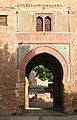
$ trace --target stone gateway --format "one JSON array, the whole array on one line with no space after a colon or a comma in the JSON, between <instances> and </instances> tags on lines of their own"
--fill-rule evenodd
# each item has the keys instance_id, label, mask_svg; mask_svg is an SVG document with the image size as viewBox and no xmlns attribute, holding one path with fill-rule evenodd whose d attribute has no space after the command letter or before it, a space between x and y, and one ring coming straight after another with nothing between
<instances>
[{"instance_id":1,"label":"stone gateway","mask_svg":"<svg viewBox=\"0 0 77 120\"><path fill-rule=\"evenodd\" d=\"M0 91L1 89L0 98L0 115L16 115L22 113L22 111L26 111L32 109L36 109L38 105L43 107L39 109L44 109L48 104L51 111L52 109L56 110L56 109L66 113L72 113L77 110L77 54L77 23L76 25L77 19L77 7L76 5L77 1L75 0L74 1L70 0L72 2L62 2L62 0L54 0L54 3L52 0L48 0L41 2L41 0L37 0L37 2L32 1L28 0L21 0L15 0L11 1L5 0L3 1L1 0L0 5ZM48 81L44 82L39 80L39 82L36 80L39 79L37 74L33 71L35 67L41 65L50 70L53 75L53 82L49 83ZM37 106L30 106L34 104Z\"/></svg>"}]
</instances>

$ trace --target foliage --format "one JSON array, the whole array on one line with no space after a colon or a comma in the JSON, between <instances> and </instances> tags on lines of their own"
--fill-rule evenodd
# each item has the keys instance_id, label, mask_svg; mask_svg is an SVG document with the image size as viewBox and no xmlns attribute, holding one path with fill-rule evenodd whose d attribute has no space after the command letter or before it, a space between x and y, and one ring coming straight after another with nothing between
<instances>
[{"instance_id":1,"label":"foliage","mask_svg":"<svg viewBox=\"0 0 77 120\"><path fill-rule=\"evenodd\" d=\"M35 67L34 70L38 76L42 81L48 80L49 81L53 81L53 76L51 71L47 68L46 69L43 65L39 65Z\"/></svg>"}]
</instances>

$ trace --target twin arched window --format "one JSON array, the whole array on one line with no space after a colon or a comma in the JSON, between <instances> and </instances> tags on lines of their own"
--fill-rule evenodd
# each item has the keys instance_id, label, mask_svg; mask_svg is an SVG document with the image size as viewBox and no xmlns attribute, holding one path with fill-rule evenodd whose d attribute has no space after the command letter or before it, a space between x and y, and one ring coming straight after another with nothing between
<instances>
[{"instance_id":1,"label":"twin arched window","mask_svg":"<svg viewBox=\"0 0 77 120\"><path fill-rule=\"evenodd\" d=\"M45 32L46 31L51 31L51 18L49 16L45 17L44 22L43 24L43 19L43 18L39 16L39 17L36 18L36 31L43 31L43 25L44 25Z\"/></svg>"}]
</instances>

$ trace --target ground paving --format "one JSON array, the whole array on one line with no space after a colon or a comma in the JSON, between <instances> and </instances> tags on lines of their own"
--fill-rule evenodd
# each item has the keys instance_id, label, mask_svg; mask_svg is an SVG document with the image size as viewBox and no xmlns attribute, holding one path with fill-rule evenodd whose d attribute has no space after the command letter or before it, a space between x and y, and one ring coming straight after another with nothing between
<instances>
[{"instance_id":1,"label":"ground paving","mask_svg":"<svg viewBox=\"0 0 77 120\"><path fill-rule=\"evenodd\" d=\"M34 109L31 109L24 111L20 114L19 115L5 116L0 116L0 120L77 120L77 113L69 114L62 113L61 111L55 110L48 110L50 109L46 110L40 110L42 109L34 110L36 109L32 110Z\"/></svg>"},{"instance_id":2,"label":"ground paving","mask_svg":"<svg viewBox=\"0 0 77 120\"><path fill-rule=\"evenodd\" d=\"M0 120L77 120L77 115L69 115L59 116L55 115L57 116L14 116L4 117L0 117Z\"/></svg>"}]
</instances>

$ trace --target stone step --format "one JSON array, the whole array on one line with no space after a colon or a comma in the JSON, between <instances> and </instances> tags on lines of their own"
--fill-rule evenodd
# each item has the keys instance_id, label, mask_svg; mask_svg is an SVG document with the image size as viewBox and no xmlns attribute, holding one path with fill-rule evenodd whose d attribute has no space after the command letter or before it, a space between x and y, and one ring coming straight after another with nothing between
<instances>
[{"instance_id":1,"label":"stone step","mask_svg":"<svg viewBox=\"0 0 77 120\"><path fill-rule=\"evenodd\" d=\"M60 111L61 110L53 109L54 110L48 109L49 110L45 109L47 110L41 109L35 108L37 109L30 108L30 109L23 111L22 115L29 116L34 116L32 115L36 116L39 115L48 116L52 115L55 116L53 115L60 116L64 115L65 114Z\"/></svg>"}]
</instances>

